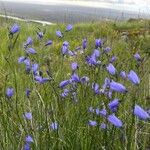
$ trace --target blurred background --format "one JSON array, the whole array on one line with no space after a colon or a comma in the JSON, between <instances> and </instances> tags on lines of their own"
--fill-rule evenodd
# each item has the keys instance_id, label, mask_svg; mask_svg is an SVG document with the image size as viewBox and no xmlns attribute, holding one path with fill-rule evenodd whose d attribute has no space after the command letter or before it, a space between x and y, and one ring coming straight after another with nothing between
<instances>
[{"instance_id":1,"label":"blurred background","mask_svg":"<svg viewBox=\"0 0 150 150\"><path fill-rule=\"evenodd\" d=\"M33 19L52 22L55 23L73 23L82 22L93 21L97 21L105 19L120 20L126 20L130 18L141 18L150 19L150 0L0 0L0 13L1 15L5 15L17 17L25 19Z\"/></svg>"}]
</instances>

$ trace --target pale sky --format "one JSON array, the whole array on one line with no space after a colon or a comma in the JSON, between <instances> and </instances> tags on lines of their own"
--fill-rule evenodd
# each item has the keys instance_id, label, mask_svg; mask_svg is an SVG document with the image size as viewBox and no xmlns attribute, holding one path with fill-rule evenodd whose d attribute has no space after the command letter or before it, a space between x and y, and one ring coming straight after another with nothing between
<instances>
[{"instance_id":1,"label":"pale sky","mask_svg":"<svg viewBox=\"0 0 150 150\"><path fill-rule=\"evenodd\" d=\"M111 2L117 2L121 1L119 2L130 3L141 4L145 3L146 4L150 4L150 0L94 0L95 1ZM34 2L52 2L56 1L54 2L65 1L81 1L79 0L0 0L1 1L5 1L3 2L7 1L11 1L22 2L22 1L27 2L27 1ZM84 0L82 1L88 1L86 0ZM93 1L92 0L88 0L89 1Z\"/></svg>"}]
</instances>

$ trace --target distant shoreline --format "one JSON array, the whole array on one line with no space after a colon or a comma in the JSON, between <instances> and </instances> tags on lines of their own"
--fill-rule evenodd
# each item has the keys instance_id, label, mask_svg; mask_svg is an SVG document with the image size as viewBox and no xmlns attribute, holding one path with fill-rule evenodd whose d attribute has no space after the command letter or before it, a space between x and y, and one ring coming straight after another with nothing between
<instances>
[{"instance_id":1,"label":"distant shoreline","mask_svg":"<svg viewBox=\"0 0 150 150\"><path fill-rule=\"evenodd\" d=\"M23 3L25 4L20 3L8 2L0 2L0 14L5 15L6 12L8 16L13 16L18 18L22 18L25 20L39 20L43 22L61 23L73 23L86 22L99 21L107 19L112 20L127 20L131 18L139 19L138 18L150 19L150 15L146 15L141 12L137 13L128 11L123 11L113 9L103 8L86 7L81 6L67 5L47 5L31 4Z\"/></svg>"},{"instance_id":2,"label":"distant shoreline","mask_svg":"<svg viewBox=\"0 0 150 150\"><path fill-rule=\"evenodd\" d=\"M0 17L7 18L7 19L11 19L19 21L28 22L32 22L42 24L43 26L48 25L55 25L55 24L50 22L38 20L26 19L28 20L17 17L12 17L14 16L1 15L0 13Z\"/></svg>"}]
</instances>

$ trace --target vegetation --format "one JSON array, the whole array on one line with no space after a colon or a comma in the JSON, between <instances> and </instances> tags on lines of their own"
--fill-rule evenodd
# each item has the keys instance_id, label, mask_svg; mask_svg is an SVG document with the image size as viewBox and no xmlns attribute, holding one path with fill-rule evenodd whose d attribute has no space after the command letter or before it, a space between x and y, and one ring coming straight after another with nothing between
<instances>
[{"instance_id":1,"label":"vegetation","mask_svg":"<svg viewBox=\"0 0 150 150\"><path fill-rule=\"evenodd\" d=\"M111 150L137 150L145 150L150 148L150 120L149 116L150 104L150 48L149 44L150 38L150 23L146 20L131 20L127 22L115 22L105 21L96 23L82 23L74 25L72 30L66 32L66 24L60 24L49 26L42 26L39 24L31 23L17 22L20 28L12 32L12 27L15 21L5 18L0 18L0 33L1 37L0 48L0 131L1 138L0 143L0 149L5 150L29 149L42 150L54 149L97 150L102 149ZM121 89L121 93L111 89L110 85L104 89L104 85L106 77L109 79L122 84L127 90ZM117 98L120 104L115 104L115 110L109 107L110 102ZM136 77L129 79L129 71L134 70L139 78L139 81ZM69 46L65 43L66 52L62 51L63 41L69 41ZM107 69L110 62L116 69L114 74L112 69ZM126 77L122 78L119 73L125 70ZM96 63L86 58L92 58L92 53L96 59ZM27 38L32 36L33 42L27 43ZM113 113L118 118L108 119ZM142 111L137 107L138 111L134 110L136 105L144 109ZM55 31L59 30L63 34L63 38ZM105 47L110 47L111 50L105 53ZM45 45L48 40L52 40L52 44ZM65 80L69 81L68 85L61 82ZM140 56L140 59L134 56L137 52ZM107 114L100 112L105 109ZM117 59L111 60L114 55ZM95 87L97 82L99 88ZM99 38L99 42L94 41ZM24 59L19 58L24 55ZM94 52L95 47L98 51ZM85 79L84 83L81 79ZM99 58L99 51L101 53ZM81 78L86 76L88 78ZM36 51L35 55L33 50Z\"/></svg>"}]
</instances>

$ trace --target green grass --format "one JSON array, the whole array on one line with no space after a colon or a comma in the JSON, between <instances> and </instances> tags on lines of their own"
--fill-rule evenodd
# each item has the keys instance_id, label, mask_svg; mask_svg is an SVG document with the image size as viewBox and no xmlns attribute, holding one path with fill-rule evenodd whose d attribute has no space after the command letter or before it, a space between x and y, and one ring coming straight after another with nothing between
<instances>
[{"instance_id":1,"label":"green grass","mask_svg":"<svg viewBox=\"0 0 150 150\"><path fill-rule=\"evenodd\" d=\"M147 29L149 30L147 21L126 22L106 22L106 21L95 23L82 23L74 25L74 29L68 33L64 33L64 38L60 39L56 37L55 32L57 29L64 31L66 24L61 24L50 26L42 26L39 24L18 22L21 28L17 41L13 48L9 52L8 47L11 42L8 36L8 28L15 22L12 20L7 20L3 18L0 18L0 38L0 98L0 133L1 137L0 144L0 150L19 150L23 148L25 143L25 137L28 135L32 135L34 141L31 145L32 149L37 150L62 150L99 150L103 149L110 150L138 150L147 150L150 146L149 142L150 132L150 128L149 121L142 121L132 115L132 106L135 102L146 110L150 108L150 104L149 100L150 94L150 66L149 52L150 48L148 44L150 40L150 35ZM102 108L102 104L103 102L106 108L109 101L104 95L95 95L91 89L91 83L94 82L99 83L101 87L104 82L105 77L109 77L122 83L126 86L129 91L127 95L115 93L113 94L113 98L117 98L122 101L116 114L123 122L123 128L116 128L109 123L107 121L104 117L93 115L88 112L88 108L91 106L95 108ZM114 65L119 73L122 69L129 73L131 69L138 73L139 77L141 78L141 82L139 86L134 86L127 80L125 81L119 77L111 76L103 67L97 68L92 68L85 64L85 56L90 55L95 48L95 38L100 38L104 39L104 47L109 46L113 49L108 56L117 55L117 60ZM33 38L33 46L37 51L37 55L30 55L30 59L39 64L44 77L47 77L46 70L48 70L54 80L42 85L36 83L33 79L33 74L25 74L25 66L22 64L18 64L18 57L25 55L23 45L29 35ZM78 101L76 104L69 95L64 101L59 96L62 90L58 87L59 83L63 80L69 79L71 74L71 69L70 65L73 61L78 62L79 66L78 74L80 77L84 76L88 76L90 80L89 86L84 86L78 83L77 96ZM88 39L88 46L84 55L78 54L78 57L69 57L67 56L62 59L61 50L62 43L67 40L70 44L70 50L74 50L77 46L81 46L83 37ZM120 29L126 30L128 31L129 27L131 32L135 30L146 29L144 33L135 36L134 34L125 40L122 37ZM15 93L11 100L7 99L5 95L6 88L11 86L15 89ZM46 33L41 41L37 40L36 32L38 27L42 30L46 29ZM144 59L142 63L138 65L133 56L137 50ZM58 131L53 131L48 127L53 121L57 121L59 125ZM33 118L30 122L22 117L25 112L32 112ZM88 120L96 120L99 125L96 127L92 127L88 126ZM108 130L103 130L98 127L103 122L108 123ZM53 40L53 45L43 48L44 43L49 39ZM29 87L32 91L29 99L25 95L25 89ZM108 61L106 56L102 56L103 62L107 65ZM17 33L14 37L14 39L17 37Z\"/></svg>"}]
</instances>

